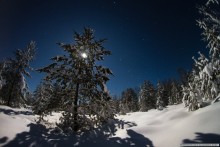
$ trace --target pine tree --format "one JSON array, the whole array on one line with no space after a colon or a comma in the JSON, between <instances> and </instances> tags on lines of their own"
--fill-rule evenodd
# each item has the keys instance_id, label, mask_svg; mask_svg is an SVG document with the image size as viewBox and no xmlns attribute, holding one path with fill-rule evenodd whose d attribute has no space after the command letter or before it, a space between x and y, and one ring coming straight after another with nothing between
<instances>
[{"instance_id":1,"label":"pine tree","mask_svg":"<svg viewBox=\"0 0 220 147\"><path fill-rule=\"evenodd\" d=\"M203 19L197 20L199 27L203 30L202 35L204 40L208 43L207 47L209 48L209 55L210 61L206 61L206 63L202 71L203 78L204 78L209 87L209 88L204 84L203 83L204 88L206 95L207 99L212 99L218 96L220 88L218 85L220 84L220 76L219 78L220 72L220 58L219 60L220 54L220 25L219 4L217 0L208 0L208 1L205 6L203 6L199 7L199 11ZM210 89L210 92L206 91ZM218 4L216 5L214 7L214 4Z\"/></svg>"},{"instance_id":2,"label":"pine tree","mask_svg":"<svg viewBox=\"0 0 220 147\"><path fill-rule=\"evenodd\" d=\"M175 81L172 81L171 84L171 95L169 97L169 104L171 105L180 103L180 93L178 89L178 86Z\"/></svg>"},{"instance_id":3,"label":"pine tree","mask_svg":"<svg viewBox=\"0 0 220 147\"><path fill-rule=\"evenodd\" d=\"M120 98L116 95L115 94L112 98L113 102L113 106L114 106L115 113L119 113L120 111Z\"/></svg>"},{"instance_id":4,"label":"pine tree","mask_svg":"<svg viewBox=\"0 0 220 147\"><path fill-rule=\"evenodd\" d=\"M147 85L146 80L143 84L142 86L141 84L139 95L139 103L140 111L144 111L142 112L148 111L147 102L147 97L148 99L147 94Z\"/></svg>"},{"instance_id":5,"label":"pine tree","mask_svg":"<svg viewBox=\"0 0 220 147\"><path fill-rule=\"evenodd\" d=\"M5 63L3 62L1 63L0 61L0 91L5 83L5 81L2 75L3 73L3 71L5 67Z\"/></svg>"},{"instance_id":6,"label":"pine tree","mask_svg":"<svg viewBox=\"0 0 220 147\"><path fill-rule=\"evenodd\" d=\"M162 83L158 81L157 86L157 91L156 96L157 100L156 103L156 107L158 110L162 110L164 107L163 96L164 92L164 88L162 84L160 84Z\"/></svg>"},{"instance_id":7,"label":"pine tree","mask_svg":"<svg viewBox=\"0 0 220 147\"><path fill-rule=\"evenodd\" d=\"M153 85L150 81L144 81L144 82L140 89L139 96L139 103L140 111L147 111L153 108L155 108L155 101L154 99L155 95L155 91Z\"/></svg>"},{"instance_id":8,"label":"pine tree","mask_svg":"<svg viewBox=\"0 0 220 147\"><path fill-rule=\"evenodd\" d=\"M41 116L40 119L41 120L46 113L47 115L49 108L48 109L49 102L50 100L53 92L51 83L46 81L42 81L37 87L35 91L34 92L34 97L35 101L33 105L33 109L34 113L39 115Z\"/></svg>"},{"instance_id":9,"label":"pine tree","mask_svg":"<svg viewBox=\"0 0 220 147\"><path fill-rule=\"evenodd\" d=\"M168 79L170 80L163 81L161 84L163 88L162 95L163 106L165 107L165 106L169 105L169 100L172 94L172 80Z\"/></svg>"},{"instance_id":10,"label":"pine tree","mask_svg":"<svg viewBox=\"0 0 220 147\"><path fill-rule=\"evenodd\" d=\"M138 99L137 94L134 89L130 88L126 89L126 90L122 92L122 106L121 106L123 110L124 113L133 112L138 111Z\"/></svg>"},{"instance_id":11,"label":"pine tree","mask_svg":"<svg viewBox=\"0 0 220 147\"><path fill-rule=\"evenodd\" d=\"M213 3L218 3L218 1L214 0L208 0L208 2L203 6L199 7L199 11L202 17L200 20L197 20L199 27L203 30L202 33L203 39L208 42L208 43L207 47L211 50L209 50L209 58L205 57L206 56L199 52L199 58L195 60L194 56L193 59L195 63L194 68L191 74L191 79L188 84L184 88L183 86L184 100L185 106L189 106L189 110L192 111L204 106L205 105L207 105L208 101L212 100L219 95L220 87L219 88L220 82L220 76L219 78L220 72L220 59L219 61L220 53L220 21L219 14L215 12L219 11L218 6L214 7L212 7Z\"/></svg>"},{"instance_id":12,"label":"pine tree","mask_svg":"<svg viewBox=\"0 0 220 147\"><path fill-rule=\"evenodd\" d=\"M62 128L71 128L75 131L79 130L80 128L93 127L100 124L110 118L114 115L108 104L111 98L110 97L107 88L105 84L109 80L108 76L112 74L110 69L97 64L97 62L103 60L105 55L109 55L112 53L103 47L104 40L95 40L94 35L94 31L89 28L85 28L83 34L75 33L74 38L75 44L67 44L59 43L59 46L66 52L65 55L54 57L50 59L54 62L46 67L38 70L41 72L47 72L46 80L55 81L63 88L63 92L68 96L65 96L62 104L65 109L61 121L63 124ZM89 119L88 116L92 116Z\"/></svg>"},{"instance_id":13,"label":"pine tree","mask_svg":"<svg viewBox=\"0 0 220 147\"><path fill-rule=\"evenodd\" d=\"M34 59L35 51L36 47L35 42L31 41L27 46L27 48L23 50L18 49L15 53L15 59L10 58L4 62L4 67L2 71L1 70L1 75L5 82L1 89L0 96L3 100L6 105L15 107L17 106L24 105L26 102L26 93L28 92L28 88L25 77L26 76L30 77L30 73L26 70L32 70L32 69L29 64Z\"/></svg>"}]
</instances>

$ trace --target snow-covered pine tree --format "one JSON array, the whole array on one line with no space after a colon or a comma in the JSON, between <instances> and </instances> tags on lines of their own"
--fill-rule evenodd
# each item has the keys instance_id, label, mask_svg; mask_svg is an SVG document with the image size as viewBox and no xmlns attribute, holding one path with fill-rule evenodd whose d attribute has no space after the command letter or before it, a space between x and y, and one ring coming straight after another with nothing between
<instances>
[{"instance_id":1,"label":"snow-covered pine tree","mask_svg":"<svg viewBox=\"0 0 220 147\"><path fill-rule=\"evenodd\" d=\"M122 104L121 108L122 106L122 111L125 113L138 111L138 98L137 94L134 89L130 88L129 88L124 91L122 93L121 102L122 100L121 106Z\"/></svg>"},{"instance_id":2,"label":"snow-covered pine tree","mask_svg":"<svg viewBox=\"0 0 220 147\"><path fill-rule=\"evenodd\" d=\"M115 95L112 97L114 109L116 112L116 113L120 112L120 98L116 95Z\"/></svg>"},{"instance_id":3,"label":"snow-covered pine tree","mask_svg":"<svg viewBox=\"0 0 220 147\"><path fill-rule=\"evenodd\" d=\"M1 94L3 92L1 90L3 86L5 83L5 81L2 75L3 71L5 67L4 68L5 64L4 62L0 62L0 100L0 104L4 104L4 99L2 98L3 94Z\"/></svg>"},{"instance_id":4,"label":"snow-covered pine tree","mask_svg":"<svg viewBox=\"0 0 220 147\"><path fill-rule=\"evenodd\" d=\"M144 112L147 111L148 111L147 102L147 97L148 99L147 94L147 83L145 80L144 83L141 85L139 95L139 105L140 111Z\"/></svg>"},{"instance_id":5,"label":"snow-covered pine tree","mask_svg":"<svg viewBox=\"0 0 220 147\"><path fill-rule=\"evenodd\" d=\"M143 111L147 111L153 108L155 108L155 99L154 101L155 96L155 92L153 84L149 81L143 81L145 82L141 85L139 95L139 107L140 109L138 110Z\"/></svg>"},{"instance_id":6,"label":"snow-covered pine tree","mask_svg":"<svg viewBox=\"0 0 220 147\"><path fill-rule=\"evenodd\" d=\"M208 42L208 43L207 47L211 50L209 50L209 58L206 58L203 54L199 52L200 57L196 60L193 56L193 58L195 62L195 68L192 73L193 74L193 78L186 89L189 89L189 94L188 100L189 110L195 110L204 105L206 105L207 101L213 100L215 97L219 95L220 76L220 58L219 60L220 54L220 22L219 13L215 13L220 10L219 4L218 6L212 7L213 3L218 3L218 1L216 0L209 0L206 4L206 5L199 7L199 11L202 16L201 20L197 20L199 27L203 30L202 35L204 40Z\"/></svg>"},{"instance_id":7,"label":"snow-covered pine tree","mask_svg":"<svg viewBox=\"0 0 220 147\"><path fill-rule=\"evenodd\" d=\"M183 92L185 96L185 100L184 98L183 101L185 105L185 106L189 106L188 109L189 111L193 111L197 109L198 109L198 104L201 98L202 98L201 93L201 86L200 82L201 83L198 74L199 76L198 72L199 72L197 67L196 69L196 64L192 71L189 78L190 78L189 81L188 85L186 85L183 89L184 91Z\"/></svg>"},{"instance_id":8,"label":"snow-covered pine tree","mask_svg":"<svg viewBox=\"0 0 220 147\"><path fill-rule=\"evenodd\" d=\"M3 78L2 74L5 67L5 63L3 62L1 63L0 61L0 91L3 86L5 82L5 80Z\"/></svg>"},{"instance_id":9,"label":"snow-covered pine tree","mask_svg":"<svg viewBox=\"0 0 220 147\"><path fill-rule=\"evenodd\" d=\"M18 107L25 104L26 102L26 93L28 92L28 88L25 77L26 76L30 77L30 73L26 70L32 70L32 69L29 65L30 62L33 61L35 53L36 46L35 42L31 41L27 46L26 49L20 50L21 49L16 50L15 54L15 58L10 58L7 60L5 62L3 70L1 71L1 75L3 78L5 82L0 91L0 96L3 100L5 104L9 106Z\"/></svg>"},{"instance_id":10,"label":"snow-covered pine tree","mask_svg":"<svg viewBox=\"0 0 220 147\"><path fill-rule=\"evenodd\" d=\"M121 97L120 96L119 107L119 111L120 109L119 113L122 115L126 115L127 112L129 112L127 105L124 103L124 97L123 99L124 95L124 91L123 90Z\"/></svg>"},{"instance_id":11,"label":"snow-covered pine tree","mask_svg":"<svg viewBox=\"0 0 220 147\"><path fill-rule=\"evenodd\" d=\"M42 120L43 116L49 112L49 108L48 107L50 100L52 96L53 91L51 83L47 81L42 81L37 87L35 91L34 92L34 96L33 96L35 100L35 102L33 104L33 109L34 113L40 115L40 121Z\"/></svg>"},{"instance_id":12,"label":"snow-covered pine tree","mask_svg":"<svg viewBox=\"0 0 220 147\"><path fill-rule=\"evenodd\" d=\"M171 83L171 95L169 97L169 105L177 104L180 103L180 92L179 92L177 83L173 80Z\"/></svg>"},{"instance_id":13,"label":"snow-covered pine tree","mask_svg":"<svg viewBox=\"0 0 220 147\"><path fill-rule=\"evenodd\" d=\"M209 58L205 57L206 56L199 52L199 58L196 60L193 56L193 58L195 62L195 67L192 72L191 74L191 78L189 81L188 86L183 87L184 99L185 106L189 106L189 110L192 111L204 106L205 105L207 105L208 101L212 100L219 95L220 76L220 58L219 60L220 54L220 20L218 10L219 12L220 8L219 5L213 6L213 4L217 3L218 5L218 0L208 0L206 4L206 5L199 7L199 11L202 17L199 21L198 19L197 22L199 26L202 30L202 35L204 40L208 42L207 48L208 46L209 50Z\"/></svg>"},{"instance_id":14,"label":"snow-covered pine tree","mask_svg":"<svg viewBox=\"0 0 220 147\"><path fill-rule=\"evenodd\" d=\"M93 30L89 28L85 28L83 34L74 33L74 44L67 44L59 43L60 47L65 51L65 54L51 58L53 63L44 68L40 69L38 71L47 73L45 80L56 81L63 89L65 97L61 104L64 109L63 118L61 119L62 127L65 128L71 128L76 131L82 128L94 127L94 125L98 125L106 121L110 118L112 118L114 114L108 104L111 98L110 97L107 88L105 84L109 80L108 76L112 74L110 69L102 66L96 62L103 60L105 55L109 55L112 53L103 47L104 40L95 40L94 34Z\"/></svg>"},{"instance_id":15,"label":"snow-covered pine tree","mask_svg":"<svg viewBox=\"0 0 220 147\"><path fill-rule=\"evenodd\" d=\"M156 107L158 110L162 110L164 107L163 96L164 92L164 88L160 81L158 81L157 86L157 91L156 96L157 100L156 103Z\"/></svg>"},{"instance_id":16,"label":"snow-covered pine tree","mask_svg":"<svg viewBox=\"0 0 220 147\"><path fill-rule=\"evenodd\" d=\"M162 96L163 105L164 107L168 105L169 105L169 100L171 96L172 84L172 80L168 79L170 80L166 80L161 83L163 87L163 91Z\"/></svg>"},{"instance_id":17,"label":"snow-covered pine tree","mask_svg":"<svg viewBox=\"0 0 220 147\"><path fill-rule=\"evenodd\" d=\"M148 98L149 109L155 109L156 107L155 108L156 104L156 97L155 99L156 94L156 90L153 84L149 81L148 83L147 81L148 89L148 94L149 100Z\"/></svg>"},{"instance_id":18,"label":"snow-covered pine tree","mask_svg":"<svg viewBox=\"0 0 220 147\"><path fill-rule=\"evenodd\" d=\"M204 40L208 43L207 47L209 48L209 56L210 60L204 67L201 72L201 73L204 77L209 85L210 93L207 97L208 99L212 99L219 95L220 89L219 85L220 85L220 58L220 10L219 12L220 8L218 1L219 0L208 0L208 2L203 6L199 7L199 11L202 16L201 20L197 20L199 27L203 30L202 35Z\"/></svg>"}]
</instances>

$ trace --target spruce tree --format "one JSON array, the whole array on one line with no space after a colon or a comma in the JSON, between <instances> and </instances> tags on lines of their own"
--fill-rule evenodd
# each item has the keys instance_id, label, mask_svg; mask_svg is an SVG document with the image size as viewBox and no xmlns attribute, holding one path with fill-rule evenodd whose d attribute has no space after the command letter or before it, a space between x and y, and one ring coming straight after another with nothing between
<instances>
[{"instance_id":1,"label":"spruce tree","mask_svg":"<svg viewBox=\"0 0 220 147\"><path fill-rule=\"evenodd\" d=\"M44 68L38 70L38 71L47 73L45 80L56 81L62 88L65 96L63 97L64 99L61 104L64 109L63 118L61 119L62 127L65 128L72 128L75 132L81 128L95 127L93 125L98 125L103 122L107 121L108 118L112 118L114 114L108 104L111 98L110 97L105 83L109 80L108 76L112 74L111 70L101 65L97 62L104 60L104 55L109 55L112 53L103 47L104 39L96 40L94 36L94 31L89 28L85 28L83 34L75 33L74 36L74 44L69 44L59 43L58 45L65 51L65 55L57 56L50 59L54 62L53 63Z\"/></svg>"},{"instance_id":2,"label":"spruce tree","mask_svg":"<svg viewBox=\"0 0 220 147\"><path fill-rule=\"evenodd\" d=\"M0 91L5 83L5 81L2 75L3 73L3 71L5 67L5 63L3 62L1 63L0 61Z\"/></svg>"},{"instance_id":3,"label":"spruce tree","mask_svg":"<svg viewBox=\"0 0 220 147\"><path fill-rule=\"evenodd\" d=\"M140 89L139 96L139 107L140 109L138 110L143 111L147 111L153 108L155 108L155 99L154 101L155 95L155 91L153 85L150 81L144 81L143 86L142 84Z\"/></svg>"},{"instance_id":4,"label":"spruce tree","mask_svg":"<svg viewBox=\"0 0 220 147\"><path fill-rule=\"evenodd\" d=\"M162 84L160 84L162 83L158 81L157 86L157 91L156 96L157 100L156 103L156 107L158 110L162 110L164 107L163 96L164 92L164 88Z\"/></svg>"},{"instance_id":5,"label":"spruce tree","mask_svg":"<svg viewBox=\"0 0 220 147\"><path fill-rule=\"evenodd\" d=\"M49 112L49 108L48 106L50 102L50 100L52 96L53 91L51 83L47 81L42 81L37 87L35 91L34 92L34 96L35 102L33 104L33 109L34 113L40 115L40 122L44 115L45 115Z\"/></svg>"},{"instance_id":6,"label":"spruce tree","mask_svg":"<svg viewBox=\"0 0 220 147\"><path fill-rule=\"evenodd\" d=\"M180 92L179 92L177 83L174 81L172 81L171 84L171 95L169 97L169 105L178 104L180 101Z\"/></svg>"},{"instance_id":7,"label":"spruce tree","mask_svg":"<svg viewBox=\"0 0 220 147\"><path fill-rule=\"evenodd\" d=\"M141 84L139 95L139 103L140 111L144 111L142 112L148 111L147 104L147 84L145 80L142 86Z\"/></svg>"},{"instance_id":8,"label":"spruce tree","mask_svg":"<svg viewBox=\"0 0 220 147\"><path fill-rule=\"evenodd\" d=\"M220 22L219 13L215 13L220 10L218 5L214 6L215 3L219 4L217 0L208 0L207 4L199 7L199 11L202 17L197 22L199 26L202 30L202 35L204 40L208 43L207 47L209 48L209 57L204 57L206 56L199 52L199 56L196 60L193 56L194 63L195 61L194 68L191 74L191 78L188 84L184 88L183 86L184 100L185 106L189 106L189 110L192 111L204 106L212 100L219 95L220 89L219 84L220 86L220 63L219 65L220 61L219 59L220 55Z\"/></svg>"},{"instance_id":9,"label":"spruce tree","mask_svg":"<svg viewBox=\"0 0 220 147\"><path fill-rule=\"evenodd\" d=\"M30 77L28 70L32 70L33 69L29 65L31 61L33 61L35 54L36 46L35 42L31 41L27 46L26 49L20 50L21 49L16 50L15 54L15 58L10 58L4 61L4 67L1 72L1 75L4 80L4 84L1 89L0 94L0 96L3 100L6 105L16 107L23 105L27 102L26 97L26 95L28 91L28 87L26 81L25 76Z\"/></svg>"},{"instance_id":10,"label":"spruce tree","mask_svg":"<svg viewBox=\"0 0 220 147\"><path fill-rule=\"evenodd\" d=\"M199 11L202 17L201 19L197 20L199 26L202 30L202 35L204 40L208 43L207 46L209 49L209 60L205 60L206 62L203 69L202 69L201 73L203 77L203 81L205 80L203 87L202 87L206 95L207 99L213 99L217 96L219 95L220 89L219 85L220 83L220 63L220 58L219 60L220 54L220 10L219 12L220 7L218 1L216 0L208 0L208 2L203 6L199 7ZM208 88L207 86L206 84L208 84Z\"/></svg>"},{"instance_id":11,"label":"spruce tree","mask_svg":"<svg viewBox=\"0 0 220 147\"><path fill-rule=\"evenodd\" d=\"M130 88L126 89L126 90L122 92L122 99L121 97L122 101L122 106L121 106L124 113L133 112L138 111L138 98L137 94L133 88Z\"/></svg>"}]
</instances>

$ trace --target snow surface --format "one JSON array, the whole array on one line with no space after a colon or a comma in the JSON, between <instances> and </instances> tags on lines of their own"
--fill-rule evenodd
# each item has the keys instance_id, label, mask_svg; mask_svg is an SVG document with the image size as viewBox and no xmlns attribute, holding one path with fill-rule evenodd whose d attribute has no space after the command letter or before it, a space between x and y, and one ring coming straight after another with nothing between
<instances>
[{"instance_id":1,"label":"snow surface","mask_svg":"<svg viewBox=\"0 0 220 147\"><path fill-rule=\"evenodd\" d=\"M219 114L220 110L220 102L217 102L211 105L193 112L188 112L186 108L184 108L183 104L170 106L161 111L157 110L151 110L147 112L141 112L129 113L126 115L118 115L116 121L109 121L109 125L95 130L91 132L87 132L67 135L60 133L59 129L53 129L56 122L59 122L60 113L53 113L45 118L49 123L43 125L36 122L38 115L33 115L31 111L26 109L15 109L5 106L0 106L0 146L42 146L51 146L55 147L64 146L88 146L113 147L118 146L122 147L131 146L141 146L171 147L177 147L184 143L220 143L220 118Z\"/></svg>"}]
</instances>

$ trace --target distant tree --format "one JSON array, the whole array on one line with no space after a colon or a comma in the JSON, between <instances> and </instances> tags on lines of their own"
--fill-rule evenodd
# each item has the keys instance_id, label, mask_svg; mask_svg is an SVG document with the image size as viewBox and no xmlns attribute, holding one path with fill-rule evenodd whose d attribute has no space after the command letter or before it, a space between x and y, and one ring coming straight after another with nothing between
<instances>
[{"instance_id":1,"label":"distant tree","mask_svg":"<svg viewBox=\"0 0 220 147\"><path fill-rule=\"evenodd\" d=\"M147 98L148 100L147 93L148 95L147 90L147 83L146 80L143 84L143 86L142 84L140 89L139 96L139 103L140 111L144 111L142 112L148 111L149 108L147 106Z\"/></svg>"},{"instance_id":2,"label":"distant tree","mask_svg":"<svg viewBox=\"0 0 220 147\"><path fill-rule=\"evenodd\" d=\"M55 81L62 87L65 96L62 104L59 104L64 108L63 117L61 120L62 128L71 128L76 131L82 128L94 127L94 125L98 125L103 122L107 121L108 118L112 118L114 114L110 107L107 103L111 101L107 88L105 84L109 80L108 76L112 74L110 69L102 66L96 62L103 60L105 55L109 55L112 53L103 47L104 40L95 40L94 34L93 30L89 28L85 28L83 34L75 33L74 37L75 43L73 44L67 44L59 43L60 47L66 52L65 55L57 56L52 58L53 63L44 68L40 69L38 71L47 73L45 80Z\"/></svg>"},{"instance_id":3,"label":"distant tree","mask_svg":"<svg viewBox=\"0 0 220 147\"><path fill-rule=\"evenodd\" d=\"M155 108L155 90L153 84L149 81L144 81L144 82L141 86L139 94L139 107L140 109L138 110L143 111L147 111L153 108Z\"/></svg>"},{"instance_id":4,"label":"distant tree","mask_svg":"<svg viewBox=\"0 0 220 147\"><path fill-rule=\"evenodd\" d=\"M179 68L177 71L179 75L179 83L184 86L185 86L188 84L189 74L190 76L190 71L184 70L186 69Z\"/></svg>"},{"instance_id":5,"label":"distant tree","mask_svg":"<svg viewBox=\"0 0 220 147\"><path fill-rule=\"evenodd\" d=\"M34 102L33 93L30 91L29 90L26 94L26 98L27 102L25 103L29 106L32 106Z\"/></svg>"},{"instance_id":6,"label":"distant tree","mask_svg":"<svg viewBox=\"0 0 220 147\"><path fill-rule=\"evenodd\" d=\"M130 88L126 89L126 90L122 92L121 103L121 107L123 112L125 113L138 111L138 98L137 94L134 89Z\"/></svg>"},{"instance_id":7,"label":"distant tree","mask_svg":"<svg viewBox=\"0 0 220 147\"><path fill-rule=\"evenodd\" d=\"M2 88L5 84L5 78L4 80L2 73L3 75L3 71L5 67L5 63L4 62L0 62L0 104L4 104L4 99L2 98L3 94L2 93L2 89L1 91Z\"/></svg>"},{"instance_id":8,"label":"distant tree","mask_svg":"<svg viewBox=\"0 0 220 147\"><path fill-rule=\"evenodd\" d=\"M31 70L33 69L29 65L31 61L33 61L35 54L36 46L35 42L31 41L27 46L27 48L22 50L18 49L15 53L15 59L10 58L5 61L4 62L4 68L2 68L1 72L1 76L4 81L4 85L2 85L0 92L0 96L3 100L6 105L16 107L23 105L27 102L26 97L27 91L28 93L28 88L25 77L26 76L30 77L30 73L26 70Z\"/></svg>"},{"instance_id":9,"label":"distant tree","mask_svg":"<svg viewBox=\"0 0 220 147\"><path fill-rule=\"evenodd\" d=\"M161 82L158 81L157 86L157 91L156 96L157 100L156 103L156 107L158 110L162 110L164 107L163 97L164 95L163 96L164 92L164 88Z\"/></svg>"},{"instance_id":10,"label":"distant tree","mask_svg":"<svg viewBox=\"0 0 220 147\"><path fill-rule=\"evenodd\" d=\"M163 88L162 92L161 96L162 95L163 106L165 107L166 106L169 104L169 98L171 97L172 91L172 80L170 79L168 80L163 81L159 84L161 84Z\"/></svg>"},{"instance_id":11,"label":"distant tree","mask_svg":"<svg viewBox=\"0 0 220 147\"><path fill-rule=\"evenodd\" d=\"M5 83L5 81L2 75L3 73L3 71L5 67L5 63L3 62L1 63L0 61L0 91Z\"/></svg>"},{"instance_id":12,"label":"distant tree","mask_svg":"<svg viewBox=\"0 0 220 147\"><path fill-rule=\"evenodd\" d=\"M177 82L176 83L173 79L173 81L171 81L171 92L169 98L169 105L178 104L181 102L180 99L181 101L180 96L180 90L179 90Z\"/></svg>"},{"instance_id":13,"label":"distant tree","mask_svg":"<svg viewBox=\"0 0 220 147\"><path fill-rule=\"evenodd\" d=\"M115 94L112 98L114 107L115 113L119 113L120 111L120 98L116 95Z\"/></svg>"}]
</instances>

